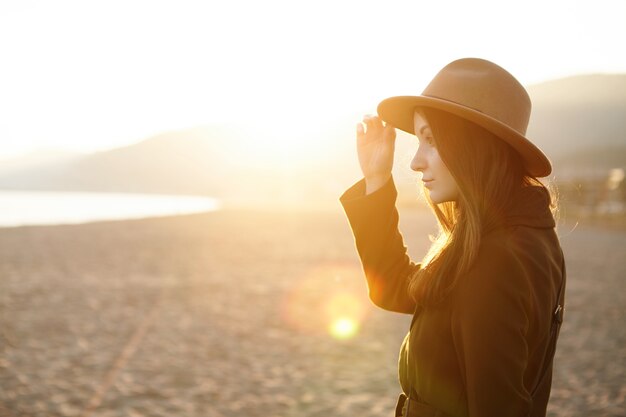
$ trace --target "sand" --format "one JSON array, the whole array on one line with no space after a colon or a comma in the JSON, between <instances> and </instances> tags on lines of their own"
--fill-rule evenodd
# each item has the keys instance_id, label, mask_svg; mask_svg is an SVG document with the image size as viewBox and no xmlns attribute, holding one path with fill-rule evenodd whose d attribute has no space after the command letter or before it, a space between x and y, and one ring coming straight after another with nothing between
<instances>
[{"instance_id":1,"label":"sand","mask_svg":"<svg viewBox=\"0 0 626 417\"><path fill-rule=\"evenodd\" d=\"M391 416L399 389L396 373L397 352L411 317L378 310L369 301L347 222L339 208L332 212L226 211L184 216L66 226L0 228L0 416L263 416ZM559 343L549 416L626 416L626 319L625 261L626 233L578 225L559 228L568 264L567 311ZM428 212L402 212L402 228L412 255L416 258L423 254L434 226ZM332 336L328 327L339 316L353 317L359 325L356 335L342 339Z\"/></svg>"}]
</instances>

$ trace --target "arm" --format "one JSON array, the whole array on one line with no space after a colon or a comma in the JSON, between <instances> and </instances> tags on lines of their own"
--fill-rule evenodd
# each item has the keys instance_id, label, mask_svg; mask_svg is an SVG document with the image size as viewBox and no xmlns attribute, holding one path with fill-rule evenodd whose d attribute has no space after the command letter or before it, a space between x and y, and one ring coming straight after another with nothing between
<instances>
[{"instance_id":1,"label":"arm","mask_svg":"<svg viewBox=\"0 0 626 417\"><path fill-rule=\"evenodd\" d=\"M481 249L475 265L460 285L455 299L451 322L453 339L467 393L469 417L519 417L528 415L531 408L531 397L524 385L524 376L528 362L528 346L526 337L529 323L529 312L531 303L529 283L522 264L513 253L499 245L490 245Z\"/></svg>"},{"instance_id":2,"label":"arm","mask_svg":"<svg viewBox=\"0 0 626 417\"><path fill-rule=\"evenodd\" d=\"M415 307L415 303L408 295L408 279L420 265L411 262L406 252L402 237L398 229L398 213L395 207L395 201L397 194L393 181L391 177L382 187L370 194L365 193L365 180L361 180L345 192L340 199L350 223L354 235L357 248L368 284L370 299L379 307L392 311L413 314Z\"/></svg>"}]
</instances>

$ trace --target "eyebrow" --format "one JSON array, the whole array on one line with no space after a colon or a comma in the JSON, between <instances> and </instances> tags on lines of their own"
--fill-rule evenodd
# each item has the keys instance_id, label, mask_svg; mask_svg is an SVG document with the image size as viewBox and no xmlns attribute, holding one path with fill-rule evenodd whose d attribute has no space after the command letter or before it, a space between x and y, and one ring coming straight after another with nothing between
<instances>
[{"instance_id":1,"label":"eyebrow","mask_svg":"<svg viewBox=\"0 0 626 417\"><path fill-rule=\"evenodd\" d=\"M428 125L424 125L420 128L418 133L421 135L424 130L430 127Z\"/></svg>"}]
</instances>

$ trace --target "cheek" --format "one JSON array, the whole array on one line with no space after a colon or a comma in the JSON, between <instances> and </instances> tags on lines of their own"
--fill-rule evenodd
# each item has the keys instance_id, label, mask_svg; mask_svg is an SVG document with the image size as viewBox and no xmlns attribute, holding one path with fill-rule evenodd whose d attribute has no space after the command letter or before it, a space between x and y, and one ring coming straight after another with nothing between
<instances>
[{"instance_id":1,"label":"cheek","mask_svg":"<svg viewBox=\"0 0 626 417\"><path fill-rule=\"evenodd\" d=\"M449 170L445 164L440 158L438 153L436 153L433 159L433 163L436 167L436 170L439 176L443 181L446 185L445 189L447 189L451 192L455 192L457 188L457 184Z\"/></svg>"},{"instance_id":2,"label":"cheek","mask_svg":"<svg viewBox=\"0 0 626 417\"><path fill-rule=\"evenodd\" d=\"M449 171L444 163L440 157L439 154L435 148L431 153L430 157L431 165L437 172L441 177L442 175L446 177L450 176Z\"/></svg>"}]
</instances>

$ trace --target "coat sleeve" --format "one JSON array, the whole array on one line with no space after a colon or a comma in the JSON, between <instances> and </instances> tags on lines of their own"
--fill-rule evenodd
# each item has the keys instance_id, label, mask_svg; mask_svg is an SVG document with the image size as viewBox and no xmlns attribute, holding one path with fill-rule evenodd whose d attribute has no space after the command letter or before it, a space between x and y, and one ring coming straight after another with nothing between
<instances>
[{"instance_id":1,"label":"coat sleeve","mask_svg":"<svg viewBox=\"0 0 626 417\"><path fill-rule=\"evenodd\" d=\"M464 279L455 298L451 319L452 335L467 393L467 404L470 417L515 417L528 416L532 407L530 394L524 385L524 376L528 362L528 350L527 335L531 302L530 285L523 266L513 252L497 244L481 249L474 266Z\"/></svg>"},{"instance_id":2,"label":"coat sleeve","mask_svg":"<svg viewBox=\"0 0 626 417\"><path fill-rule=\"evenodd\" d=\"M412 314L415 308L415 303L408 294L408 279L420 265L411 262L407 254L398 226L399 215L394 204L398 193L391 178L385 185L371 194L365 195L365 181L361 180L351 187L341 196L340 200L346 213L354 235L357 249L367 281L370 299L378 306L384 309L397 312Z\"/></svg>"}]
</instances>

